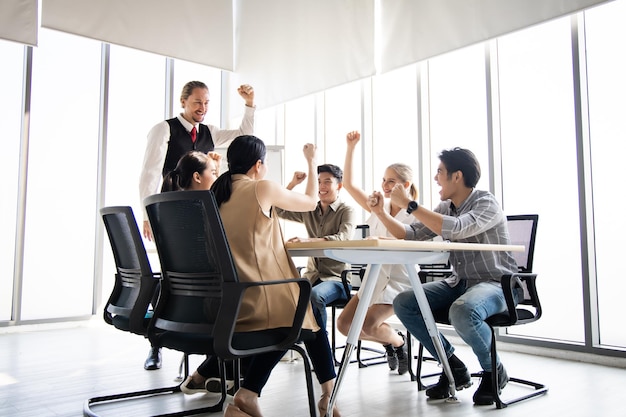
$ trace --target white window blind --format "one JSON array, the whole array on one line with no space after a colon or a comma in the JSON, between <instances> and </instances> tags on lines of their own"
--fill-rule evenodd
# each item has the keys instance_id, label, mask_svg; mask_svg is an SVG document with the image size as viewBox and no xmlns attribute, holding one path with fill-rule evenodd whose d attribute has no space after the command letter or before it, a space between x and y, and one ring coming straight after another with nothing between
<instances>
[{"instance_id":1,"label":"white window blind","mask_svg":"<svg viewBox=\"0 0 626 417\"><path fill-rule=\"evenodd\" d=\"M37 45L38 23L38 0L2 0L0 3L0 39L4 39L35 46Z\"/></svg>"},{"instance_id":2,"label":"white window blind","mask_svg":"<svg viewBox=\"0 0 626 417\"><path fill-rule=\"evenodd\" d=\"M375 71L374 40L374 0L263 0L238 0L236 10L236 69L233 84L246 83L255 86L257 106L263 107L280 103L373 75ZM235 100L233 110L239 110L240 104Z\"/></svg>"},{"instance_id":3,"label":"white window blind","mask_svg":"<svg viewBox=\"0 0 626 417\"><path fill-rule=\"evenodd\" d=\"M233 0L213 0L209 1L185 0L45 0L42 9L42 26L111 43L227 70L233 70Z\"/></svg>"},{"instance_id":4,"label":"white window blind","mask_svg":"<svg viewBox=\"0 0 626 417\"><path fill-rule=\"evenodd\" d=\"M558 17L564 16L606 1L607 0L380 0L381 26L380 40L381 48L381 72L385 72L479 42L493 38Z\"/></svg>"}]
</instances>

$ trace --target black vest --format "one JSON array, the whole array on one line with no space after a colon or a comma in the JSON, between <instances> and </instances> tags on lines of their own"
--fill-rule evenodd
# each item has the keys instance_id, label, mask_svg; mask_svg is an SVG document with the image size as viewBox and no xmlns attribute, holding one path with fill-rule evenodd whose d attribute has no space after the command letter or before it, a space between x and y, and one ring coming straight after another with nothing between
<instances>
[{"instance_id":1,"label":"black vest","mask_svg":"<svg viewBox=\"0 0 626 417\"><path fill-rule=\"evenodd\" d=\"M180 158L189 151L196 150L206 153L214 150L214 143L208 126L203 124L198 125L197 139L195 143L192 142L190 134L182 124L178 118L173 118L166 120L170 127L170 138L168 143L168 147L162 172L163 177L175 169Z\"/></svg>"}]
</instances>

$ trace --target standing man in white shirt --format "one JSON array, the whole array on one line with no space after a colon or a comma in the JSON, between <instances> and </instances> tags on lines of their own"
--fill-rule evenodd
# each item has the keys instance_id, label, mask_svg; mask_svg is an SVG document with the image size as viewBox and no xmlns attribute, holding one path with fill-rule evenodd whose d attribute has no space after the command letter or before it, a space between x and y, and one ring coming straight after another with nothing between
<instances>
[{"instance_id":1,"label":"standing man in white shirt","mask_svg":"<svg viewBox=\"0 0 626 417\"><path fill-rule=\"evenodd\" d=\"M237 90L239 94L245 101L245 112L240 125L238 129L228 130L222 130L215 126L202 123L208 110L209 98L209 89L202 81L190 81L183 87L180 100L183 110L178 116L158 123L148 132L147 143L139 185L141 202L145 197L159 192L159 186L163 177L175 168L178 161L187 151L198 150L206 153L214 150L215 146L227 145L237 136L254 134L254 89L249 85L242 85ZM144 237L151 239L151 232L146 216L144 216L143 231Z\"/></svg>"},{"instance_id":2,"label":"standing man in white shirt","mask_svg":"<svg viewBox=\"0 0 626 417\"><path fill-rule=\"evenodd\" d=\"M189 151L195 150L207 153L214 150L216 146L227 145L238 136L245 135L250 135L254 133L254 89L249 85L241 85L237 90L239 94L245 101L245 111L239 129L223 130L215 126L202 123L208 110L209 98L209 90L205 83L198 81L190 81L183 87L180 99L181 106L183 110L178 116L158 123L148 133L146 149L139 184L140 199L141 203L148 196L159 192L162 178L175 168L180 158ZM152 346L144 365L145 370L152 370L161 368L161 353L159 347ZM143 224L143 234L148 240L152 240L152 232L144 209ZM158 294L153 297L153 305L155 304Z\"/></svg>"}]
</instances>

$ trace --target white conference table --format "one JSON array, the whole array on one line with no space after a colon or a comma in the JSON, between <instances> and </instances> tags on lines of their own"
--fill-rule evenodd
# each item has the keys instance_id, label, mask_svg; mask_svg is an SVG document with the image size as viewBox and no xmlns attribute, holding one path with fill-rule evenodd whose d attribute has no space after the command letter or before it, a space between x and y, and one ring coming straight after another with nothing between
<instances>
[{"instance_id":1,"label":"white conference table","mask_svg":"<svg viewBox=\"0 0 626 417\"><path fill-rule=\"evenodd\" d=\"M373 295L376 279L371 277L378 277L382 264L402 264L406 266L415 295L426 325L444 370L450 382L450 399L456 401L454 379L444 351L432 313L414 266L420 264L447 263L450 251L524 251L524 245L506 245L448 242L444 241L414 241L379 239L311 242L307 243L287 243L286 247L292 257L326 257L347 263L366 264L366 281L350 328L347 336L346 345L328 407L328 415L332 417L332 411L347 366L350 362L350 357L358 341L369 304Z\"/></svg>"}]
</instances>

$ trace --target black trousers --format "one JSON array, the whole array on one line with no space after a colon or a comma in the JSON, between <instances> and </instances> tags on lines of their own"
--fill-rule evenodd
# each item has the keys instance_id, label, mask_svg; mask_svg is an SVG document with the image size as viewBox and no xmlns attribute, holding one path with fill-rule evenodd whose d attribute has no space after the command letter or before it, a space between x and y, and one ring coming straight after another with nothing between
<instances>
[{"instance_id":1,"label":"black trousers","mask_svg":"<svg viewBox=\"0 0 626 417\"><path fill-rule=\"evenodd\" d=\"M314 332L303 330L301 338L305 346L318 380L320 384L336 378L336 374L331 350L326 332L322 330ZM241 386L260 395L270 376L272 371L287 351L274 351L263 354L256 355L242 359L241 366L241 371L244 378ZM206 378L219 376L219 369L218 362L216 357L208 357L198 368L198 373ZM232 379L227 375L227 379Z\"/></svg>"}]
</instances>

